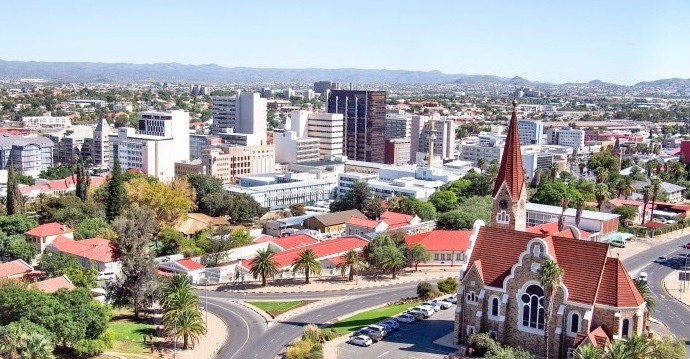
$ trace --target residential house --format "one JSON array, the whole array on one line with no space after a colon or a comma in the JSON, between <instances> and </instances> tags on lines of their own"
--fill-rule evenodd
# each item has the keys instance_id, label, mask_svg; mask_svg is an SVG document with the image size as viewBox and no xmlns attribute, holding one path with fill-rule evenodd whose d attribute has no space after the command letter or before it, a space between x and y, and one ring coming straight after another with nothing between
<instances>
[{"instance_id":1,"label":"residential house","mask_svg":"<svg viewBox=\"0 0 690 359\"><path fill-rule=\"evenodd\" d=\"M180 273L185 274L191 283L196 284L203 282L202 278L204 278L204 272L205 266L200 263L188 258L174 261L164 262L158 263L158 269L164 272L175 273Z\"/></svg>"},{"instance_id":2,"label":"residential house","mask_svg":"<svg viewBox=\"0 0 690 359\"><path fill-rule=\"evenodd\" d=\"M339 235L345 231L345 222L352 217L364 219L368 218L363 213L355 209L331 213L318 214L306 220L305 225L307 229L315 230L321 233L329 235Z\"/></svg>"},{"instance_id":3,"label":"residential house","mask_svg":"<svg viewBox=\"0 0 690 359\"><path fill-rule=\"evenodd\" d=\"M52 222L40 225L26 232L25 233L27 241L35 244L38 249L38 254L42 254L45 250L59 235L73 240L73 230L63 224Z\"/></svg>"},{"instance_id":4,"label":"residential house","mask_svg":"<svg viewBox=\"0 0 690 359\"><path fill-rule=\"evenodd\" d=\"M17 259L9 262L0 263L0 279L20 279L27 275L33 273L33 267L21 259Z\"/></svg>"},{"instance_id":5,"label":"residential house","mask_svg":"<svg viewBox=\"0 0 690 359\"><path fill-rule=\"evenodd\" d=\"M188 213L186 218L177 228L178 231L188 236L194 235L196 233L202 230L206 229L210 227L225 226L229 226L230 222L224 217L211 217L205 214L201 213Z\"/></svg>"},{"instance_id":6,"label":"residential house","mask_svg":"<svg viewBox=\"0 0 690 359\"><path fill-rule=\"evenodd\" d=\"M427 266L448 266L452 267L466 264L468 258L466 254L469 248L469 241L472 231L434 230L429 232L410 235L405 237L405 241L410 248L415 244L420 244L432 255L432 259L426 262L418 264L420 267Z\"/></svg>"},{"instance_id":7,"label":"residential house","mask_svg":"<svg viewBox=\"0 0 690 359\"><path fill-rule=\"evenodd\" d=\"M593 240L592 233L582 230L578 228L573 225L567 225L561 230L559 227L559 223L556 221L542 224L531 227L526 228L525 232L538 234L543 235L553 235L565 238L571 238L581 240Z\"/></svg>"},{"instance_id":8,"label":"residential house","mask_svg":"<svg viewBox=\"0 0 690 359\"><path fill-rule=\"evenodd\" d=\"M72 282L66 275L56 277L29 284L30 289L37 289L47 293L53 293L61 289L72 290L76 288L76 287Z\"/></svg>"},{"instance_id":9,"label":"residential house","mask_svg":"<svg viewBox=\"0 0 690 359\"><path fill-rule=\"evenodd\" d=\"M420 223L421 219L415 215L410 215L388 211L382 213L379 220L374 220L355 218L351 218L347 220L345 228L345 233L349 235L363 235L370 239L378 233L395 230L401 230L405 227L410 226L414 226Z\"/></svg>"},{"instance_id":10,"label":"residential house","mask_svg":"<svg viewBox=\"0 0 690 359\"><path fill-rule=\"evenodd\" d=\"M685 187L680 186L667 182L660 182L660 192L665 193L668 199L664 202L675 203L682 203L685 199L684 195ZM650 185L652 181L647 180L643 181L636 181L633 183L635 188L635 193L631 197L631 199L637 199L641 200L643 196L642 192L645 187Z\"/></svg>"},{"instance_id":11,"label":"residential house","mask_svg":"<svg viewBox=\"0 0 690 359\"><path fill-rule=\"evenodd\" d=\"M613 210L620 207L629 207L633 209L635 215L630 221L634 224L638 224L642 223L642 219L646 216L648 212L644 210L644 203L641 201L625 199L615 198L610 200L609 200L602 203L600 211L606 213L613 213Z\"/></svg>"},{"instance_id":12,"label":"residential house","mask_svg":"<svg viewBox=\"0 0 690 359\"><path fill-rule=\"evenodd\" d=\"M116 275L120 273L121 267L121 263L114 258L112 245L110 240L99 238L93 238L77 241L62 235L58 235L46 249L70 254L76 258L84 268L95 266L100 273L112 273Z\"/></svg>"}]
</instances>

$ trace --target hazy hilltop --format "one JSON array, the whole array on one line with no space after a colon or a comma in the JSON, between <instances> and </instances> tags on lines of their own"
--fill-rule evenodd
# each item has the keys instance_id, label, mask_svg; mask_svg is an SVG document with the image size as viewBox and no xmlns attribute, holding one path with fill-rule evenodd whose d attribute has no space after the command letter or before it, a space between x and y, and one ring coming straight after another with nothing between
<instances>
[{"instance_id":1,"label":"hazy hilltop","mask_svg":"<svg viewBox=\"0 0 690 359\"><path fill-rule=\"evenodd\" d=\"M508 78L490 75L447 74L438 71L420 71L342 68L338 69L319 69L315 68L293 69L239 67L227 68L215 64L189 65L174 63L136 64L124 63L56 62L13 61L0 60L0 79L40 78L49 80L69 82L172 82L178 81L219 83L228 82L308 82L328 80L344 83L378 83L423 84L446 83L469 84L499 84L517 86L536 86L553 84L534 82L519 76ZM648 87L690 87L690 79L674 78L640 83L633 86ZM597 80L586 83L568 83L563 85L602 87L627 87Z\"/></svg>"}]
</instances>

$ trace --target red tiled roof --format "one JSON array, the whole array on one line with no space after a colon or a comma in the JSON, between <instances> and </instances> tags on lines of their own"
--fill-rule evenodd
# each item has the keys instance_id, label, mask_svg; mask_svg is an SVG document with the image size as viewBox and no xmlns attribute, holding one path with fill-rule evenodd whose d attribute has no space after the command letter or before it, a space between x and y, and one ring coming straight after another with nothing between
<instances>
[{"instance_id":1,"label":"red tiled roof","mask_svg":"<svg viewBox=\"0 0 690 359\"><path fill-rule=\"evenodd\" d=\"M23 274L29 273L33 271L33 267L22 260L18 259L8 262L4 263L0 263L0 278L6 278Z\"/></svg>"},{"instance_id":2,"label":"red tiled roof","mask_svg":"<svg viewBox=\"0 0 690 359\"><path fill-rule=\"evenodd\" d=\"M639 201L629 200L617 198L615 198L608 201L608 202L616 207L625 205L632 206L642 206L644 202Z\"/></svg>"},{"instance_id":3,"label":"red tiled roof","mask_svg":"<svg viewBox=\"0 0 690 359\"><path fill-rule=\"evenodd\" d=\"M354 225L367 228L376 228L381 222L373 220L354 217L350 217L345 223L347 224Z\"/></svg>"},{"instance_id":4,"label":"red tiled roof","mask_svg":"<svg viewBox=\"0 0 690 359\"><path fill-rule=\"evenodd\" d=\"M577 347L585 342L586 338L592 345L600 348L604 348L607 343L610 342L610 338L601 325L587 334L583 333L578 333L574 341L573 347Z\"/></svg>"},{"instance_id":5,"label":"red tiled roof","mask_svg":"<svg viewBox=\"0 0 690 359\"><path fill-rule=\"evenodd\" d=\"M666 224L659 222L651 221L647 221L649 222L645 222L642 226L649 228L654 229L660 228L666 225Z\"/></svg>"},{"instance_id":6,"label":"red tiled roof","mask_svg":"<svg viewBox=\"0 0 690 359\"><path fill-rule=\"evenodd\" d=\"M66 226L62 224L55 222L43 224L24 233L31 236L40 237L45 237L49 236L56 235L73 232L73 230Z\"/></svg>"},{"instance_id":7,"label":"red tiled roof","mask_svg":"<svg viewBox=\"0 0 690 359\"><path fill-rule=\"evenodd\" d=\"M113 262L113 251L110 240L99 238L93 238L80 241L76 241L67 237L60 235L48 246L54 248L61 252L67 253L103 263Z\"/></svg>"},{"instance_id":8,"label":"red tiled roof","mask_svg":"<svg viewBox=\"0 0 690 359\"><path fill-rule=\"evenodd\" d=\"M253 240L253 243L262 243L272 241L278 237L276 237L264 234L261 235Z\"/></svg>"},{"instance_id":9,"label":"red tiled roof","mask_svg":"<svg viewBox=\"0 0 690 359\"><path fill-rule=\"evenodd\" d=\"M304 250L309 249L313 250L317 258L321 259L336 255L347 251L353 249L357 250L363 248L368 242L357 236L345 236L334 239L328 240L298 248L276 253L274 255L274 259L278 264L278 269L292 265L294 259L298 257ZM254 258L248 258L243 260L242 261L242 266L247 269L251 269L251 262Z\"/></svg>"},{"instance_id":10,"label":"red tiled roof","mask_svg":"<svg viewBox=\"0 0 690 359\"><path fill-rule=\"evenodd\" d=\"M30 284L29 287L31 288L40 290L47 293L52 293L64 288L64 289L71 290L75 289L76 287L66 275L61 275L63 276L56 277Z\"/></svg>"},{"instance_id":11,"label":"red tiled roof","mask_svg":"<svg viewBox=\"0 0 690 359\"><path fill-rule=\"evenodd\" d=\"M617 307L637 307L644 303L644 299L637 288L620 261L616 258L608 257L606 263L602 276L599 291L595 300L599 304Z\"/></svg>"},{"instance_id":12,"label":"red tiled roof","mask_svg":"<svg viewBox=\"0 0 690 359\"><path fill-rule=\"evenodd\" d=\"M603 270L608 251L608 244L586 241L578 241L567 238L557 237L552 237L551 241L558 263L564 270L563 282L569 291L569 300L590 304L594 303L600 276ZM483 280L487 285L499 288L503 286L503 280L509 275L513 265L518 262L520 256L526 249L527 242L536 237L543 238L547 235L516 231L510 229L482 226L479 231L469 264L481 259ZM581 253L587 253L586 257Z\"/></svg>"},{"instance_id":13,"label":"red tiled roof","mask_svg":"<svg viewBox=\"0 0 690 359\"><path fill-rule=\"evenodd\" d=\"M526 232L545 235L554 235L560 237L577 239L573 231L572 227L568 226L562 231L558 231L558 221L554 222L550 222L535 226L526 228ZM580 239L585 239L589 237L592 233L579 229L580 235Z\"/></svg>"},{"instance_id":14,"label":"red tiled roof","mask_svg":"<svg viewBox=\"0 0 690 359\"><path fill-rule=\"evenodd\" d=\"M522 190L525 185L525 182L518 130L518 123L515 102L513 109L501 162L493 191L493 196L496 196L504 182L505 182L512 199L517 200L520 196Z\"/></svg>"},{"instance_id":15,"label":"red tiled roof","mask_svg":"<svg viewBox=\"0 0 690 359\"><path fill-rule=\"evenodd\" d=\"M182 259L175 262L190 271L192 271L197 270L205 268L204 265L201 264L190 259L186 258L187 259Z\"/></svg>"},{"instance_id":16,"label":"red tiled roof","mask_svg":"<svg viewBox=\"0 0 690 359\"><path fill-rule=\"evenodd\" d=\"M386 211L381 215L381 219L391 227L396 227L402 225L408 225L416 216L412 215L388 211Z\"/></svg>"},{"instance_id":17,"label":"red tiled roof","mask_svg":"<svg viewBox=\"0 0 690 359\"><path fill-rule=\"evenodd\" d=\"M466 251L469 246L469 239L472 233L470 230L464 231L442 230L432 230L434 231L412 235L405 237L406 244L411 247L413 243L418 243L424 246L429 251Z\"/></svg>"},{"instance_id":18,"label":"red tiled roof","mask_svg":"<svg viewBox=\"0 0 690 359\"><path fill-rule=\"evenodd\" d=\"M294 235L278 238L271 239L270 241L280 247L285 251L286 250L302 247L313 244L318 243L317 239L311 236L304 234L297 234Z\"/></svg>"}]
</instances>

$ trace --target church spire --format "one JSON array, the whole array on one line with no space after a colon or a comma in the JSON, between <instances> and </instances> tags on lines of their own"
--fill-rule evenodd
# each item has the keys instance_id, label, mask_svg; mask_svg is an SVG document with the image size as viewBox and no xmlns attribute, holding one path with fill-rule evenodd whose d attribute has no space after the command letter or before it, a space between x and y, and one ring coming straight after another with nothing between
<instances>
[{"instance_id":1,"label":"church spire","mask_svg":"<svg viewBox=\"0 0 690 359\"><path fill-rule=\"evenodd\" d=\"M525 179L520 147L520 142L518 130L518 122L516 112L517 101L513 100L512 104L513 108L505 145L500 165L493 192L494 199L505 182L508 191L513 201L517 201L521 196L521 192L525 184Z\"/></svg>"}]
</instances>

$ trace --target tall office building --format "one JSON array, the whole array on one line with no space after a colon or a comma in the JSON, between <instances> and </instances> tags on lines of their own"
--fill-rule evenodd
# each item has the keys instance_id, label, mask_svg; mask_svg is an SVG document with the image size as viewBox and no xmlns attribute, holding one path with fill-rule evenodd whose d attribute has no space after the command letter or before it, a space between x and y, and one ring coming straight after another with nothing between
<instances>
[{"instance_id":1,"label":"tall office building","mask_svg":"<svg viewBox=\"0 0 690 359\"><path fill-rule=\"evenodd\" d=\"M411 127L411 162L415 163L420 162L418 157L427 155L429 151L429 137L431 129L431 123L433 119L433 134L435 135L434 146L434 157L438 157L442 160L451 160L455 158L455 124L454 120L436 114L432 116L416 115L412 116Z\"/></svg>"},{"instance_id":2,"label":"tall office building","mask_svg":"<svg viewBox=\"0 0 690 359\"><path fill-rule=\"evenodd\" d=\"M543 122L539 120L533 120L523 119L518 121L518 129L520 140L521 145L543 144L543 137L544 133Z\"/></svg>"},{"instance_id":3,"label":"tall office building","mask_svg":"<svg viewBox=\"0 0 690 359\"><path fill-rule=\"evenodd\" d=\"M265 143L267 128L267 100L260 97L259 93L240 93L236 96L229 97L225 96L212 96L212 102L213 124L211 130L212 134L233 133L249 134L259 136Z\"/></svg>"},{"instance_id":4,"label":"tall office building","mask_svg":"<svg viewBox=\"0 0 690 359\"><path fill-rule=\"evenodd\" d=\"M328 99L328 112L342 114L344 121L343 153L348 159L362 161L384 163L384 148L386 121L386 91L333 90Z\"/></svg>"}]
</instances>

